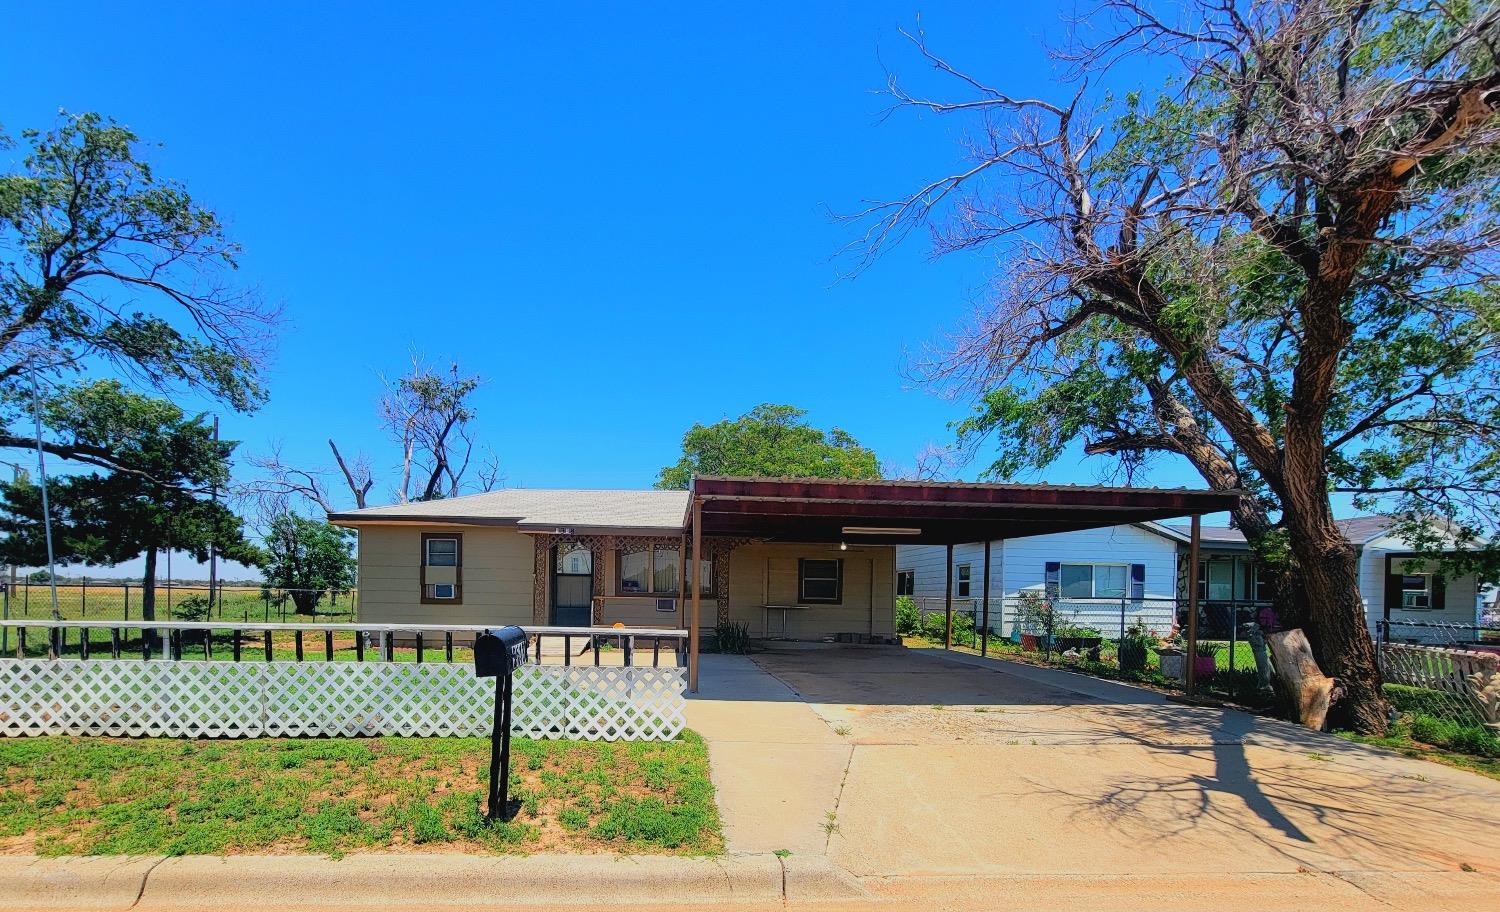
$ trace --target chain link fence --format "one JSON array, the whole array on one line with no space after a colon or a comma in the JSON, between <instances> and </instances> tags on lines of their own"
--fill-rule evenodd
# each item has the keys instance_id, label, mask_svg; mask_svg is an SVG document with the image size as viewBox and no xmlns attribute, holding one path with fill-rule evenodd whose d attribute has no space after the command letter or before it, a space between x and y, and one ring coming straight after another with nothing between
<instances>
[{"instance_id":1,"label":"chain link fence","mask_svg":"<svg viewBox=\"0 0 1500 912\"><path fill-rule=\"evenodd\" d=\"M222 584L212 587L163 581L154 588L155 620L239 620L243 622L353 622L357 620L358 590L308 590L248 585ZM144 588L138 582L71 580L56 586L58 611L63 620L141 620L145 599ZM52 619L51 587L48 583L19 580L15 585L2 584L4 617L20 619Z\"/></svg>"},{"instance_id":2,"label":"chain link fence","mask_svg":"<svg viewBox=\"0 0 1500 912\"><path fill-rule=\"evenodd\" d=\"M1036 592L1014 597L990 598L987 637L983 601L975 598L954 598L953 644L956 648L1017 657L1025 660L1070 665L1100 676L1142 681L1170 688L1183 687L1188 659L1183 638L1187 623L1188 603L1175 599L1084 599L1048 598ZM1199 603L1197 655L1192 657L1198 690L1227 697L1247 705L1266 706L1274 700L1262 637L1278 628L1268 603L1205 601ZM941 645L946 635L946 607L944 598L906 597L898 602L898 631Z\"/></svg>"},{"instance_id":3,"label":"chain link fence","mask_svg":"<svg viewBox=\"0 0 1500 912\"><path fill-rule=\"evenodd\" d=\"M1377 622L1379 657L1386 691L1398 724L1415 740L1455 751L1489 757L1500 756L1500 624L1484 618L1474 624L1393 620Z\"/></svg>"}]
</instances>

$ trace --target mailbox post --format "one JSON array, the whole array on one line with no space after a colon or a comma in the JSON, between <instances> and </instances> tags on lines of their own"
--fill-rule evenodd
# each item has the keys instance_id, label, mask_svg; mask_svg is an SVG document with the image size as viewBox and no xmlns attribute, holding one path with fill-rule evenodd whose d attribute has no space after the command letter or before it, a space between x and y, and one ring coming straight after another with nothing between
<instances>
[{"instance_id":1,"label":"mailbox post","mask_svg":"<svg viewBox=\"0 0 1500 912\"><path fill-rule=\"evenodd\" d=\"M494 677L496 681L487 817L492 820L509 818L508 788L513 688L513 672L529 660L529 644L527 636L521 627L509 626L493 632L486 630L474 642L475 673L479 677Z\"/></svg>"}]
</instances>

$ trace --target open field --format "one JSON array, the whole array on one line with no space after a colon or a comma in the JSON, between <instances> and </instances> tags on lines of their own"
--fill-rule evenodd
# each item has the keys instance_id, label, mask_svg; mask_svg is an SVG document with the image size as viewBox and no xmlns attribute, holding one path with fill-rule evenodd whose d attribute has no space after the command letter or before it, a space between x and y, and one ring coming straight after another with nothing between
<instances>
[{"instance_id":1,"label":"open field","mask_svg":"<svg viewBox=\"0 0 1500 912\"><path fill-rule=\"evenodd\" d=\"M138 584L70 583L57 586L59 613L66 620L140 620L142 607L142 589ZM295 614L295 605L278 590L267 591L257 586L225 586L216 589L220 597L214 608L214 619L269 622L312 620ZM20 583L8 594L8 617L42 619L51 618L51 593L48 584ZM159 585L156 590L156 619L161 620L198 620L202 617L184 617L179 609L187 599L204 600L210 591L205 587ZM318 605L317 620L327 622L352 621L356 615L357 591L322 597Z\"/></svg>"},{"instance_id":2,"label":"open field","mask_svg":"<svg viewBox=\"0 0 1500 912\"><path fill-rule=\"evenodd\" d=\"M723 844L704 742L690 731L677 741L623 743L513 740L511 795L521 806L513 821L492 823L483 818L490 749L489 739L264 739L241 741L196 741L95 738L39 738L0 740L0 852L43 854L199 854L440 850L500 853L612 851L693 855L719 853Z\"/></svg>"}]
</instances>

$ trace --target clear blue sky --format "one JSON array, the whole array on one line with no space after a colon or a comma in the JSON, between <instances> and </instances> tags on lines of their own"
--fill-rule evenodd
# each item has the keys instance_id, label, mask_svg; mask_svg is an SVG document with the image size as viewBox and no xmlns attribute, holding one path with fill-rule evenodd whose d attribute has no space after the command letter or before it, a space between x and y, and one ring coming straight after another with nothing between
<instances>
[{"instance_id":1,"label":"clear blue sky","mask_svg":"<svg viewBox=\"0 0 1500 912\"><path fill-rule=\"evenodd\" d=\"M484 375L478 425L514 486L647 487L693 421L713 421L770 400L803 406L818 425L841 425L891 463L908 463L923 444L948 442L947 424L965 409L908 384L898 372L905 353L941 336L969 311L989 269L981 256L933 262L917 237L853 281L841 281L834 255L852 236L826 210L849 211L869 197L896 195L957 162L961 123L907 114L880 121L885 68L921 80L924 69L896 31L920 16L935 47L1016 93L1059 94L1041 39L1061 37L1068 4L938 4L906 2L751 4L715 11L707 4L508 5L425 4L397 14L374 4L283 4L298 11L267 11L268 4L70 4L65 16L41 3L11 7L0 65L0 120L9 130L53 124L57 109L105 111L163 146L151 159L224 217L245 249L241 277L286 310L268 377L272 400L254 416L223 415L225 432L252 454L279 440L290 461L325 464L327 436L388 466L395 456L376 429L377 372L398 373L413 350ZM1064 460L1044 480L1090 483L1098 467L1075 456ZM1200 485L1182 469L1159 469L1150 482Z\"/></svg>"}]
</instances>

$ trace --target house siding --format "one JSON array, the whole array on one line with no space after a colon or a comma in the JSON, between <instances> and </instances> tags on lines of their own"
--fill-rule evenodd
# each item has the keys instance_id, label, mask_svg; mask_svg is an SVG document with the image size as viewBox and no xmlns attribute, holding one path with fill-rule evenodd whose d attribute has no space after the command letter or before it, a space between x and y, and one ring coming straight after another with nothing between
<instances>
[{"instance_id":1,"label":"house siding","mask_svg":"<svg viewBox=\"0 0 1500 912\"><path fill-rule=\"evenodd\" d=\"M1008 539L992 543L991 570L991 629L1005 636L1011 632L1015 604L998 601L1017 598L1022 591L1042 591L1045 581L1045 566L1048 561L1095 563L1144 564L1146 600L1172 600L1176 594L1177 548L1175 540L1129 524L1090 530ZM941 606L946 587L945 546L899 546L896 568L916 570L915 596L929 610ZM1108 635L1118 635L1121 612L1117 601L1109 603L1070 601L1058 603L1076 621L1099 627ZM954 546L954 564L972 563L974 586L972 599L961 599L955 588L954 612L977 615L982 593L983 543ZM1140 613L1155 628L1170 629L1172 608L1164 601L1146 606L1127 602L1126 623Z\"/></svg>"},{"instance_id":2,"label":"house siding","mask_svg":"<svg viewBox=\"0 0 1500 912\"><path fill-rule=\"evenodd\" d=\"M472 624L530 624L532 616L533 547L531 538L514 530L464 526L427 525L365 526L358 531L359 619L371 623ZM462 535L462 602L458 604L423 604L420 595L422 533L455 534Z\"/></svg>"},{"instance_id":3,"label":"house siding","mask_svg":"<svg viewBox=\"0 0 1500 912\"><path fill-rule=\"evenodd\" d=\"M1392 552L1402 553L1412 550L1407 540L1394 536L1383 535L1366 544L1360 552L1359 582L1367 623L1373 636L1378 636L1377 622L1384 620L1386 559ZM1440 610L1408 610L1392 605L1391 620L1434 623L1475 624L1478 616L1478 579L1472 574L1445 578L1444 608ZM1444 632L1426 632L1419 629L1402 630L1398 627L1392 631L1392 639L1450 639ZM1424 571L1431 571L1435 565L1428 561L1421 566ZM1398 559L1393 563L1400 565L1404 559Z\"/></svg>"},{"instance_id":4,"label":"house siding","mask_svg":"<svg viewBox=\"0 0 1500 912\"><path fill-rule=\"evenodd\" d=\"M884 637L894 636L894 606L895 548L886 546L861 546L842 551L836 546L790 543L763 543L739 547L730 557L726 617L748 625L752 637L781 636L781 611L766 612L766 604L798 605L797 583L798 559L843 559L843 591L840 605L811 605L786 611L786 635L793 640L820 640L843 632ZM709 624L711 599L704 599L704 625Z\"/></svg>"}]
</instances>

